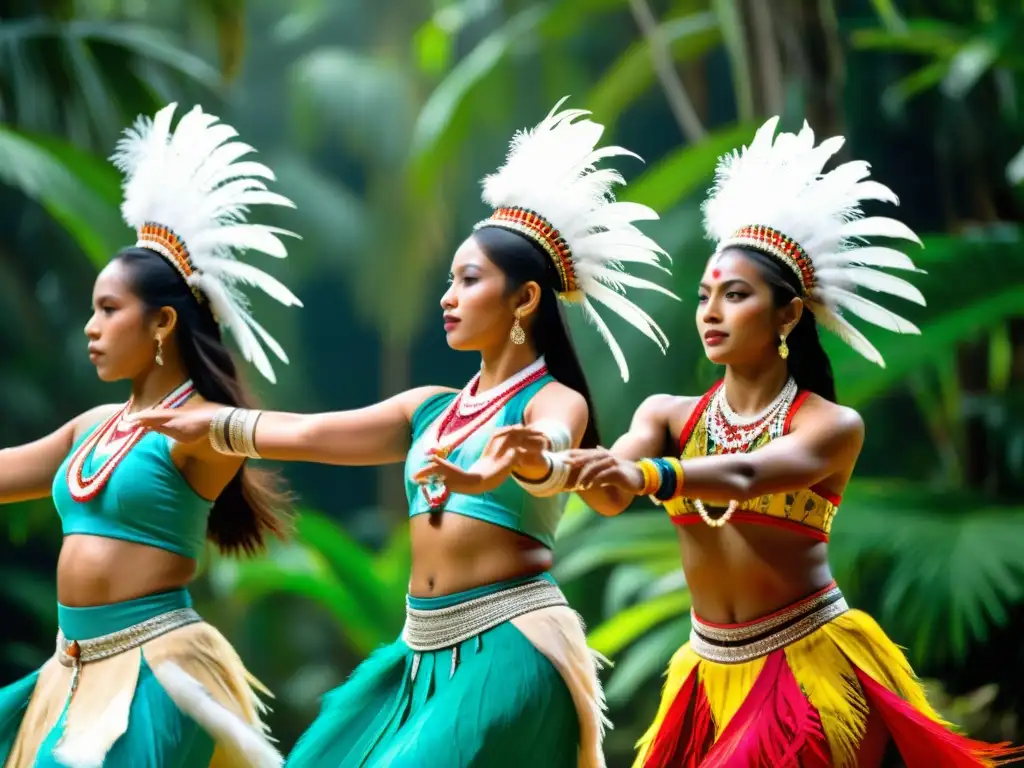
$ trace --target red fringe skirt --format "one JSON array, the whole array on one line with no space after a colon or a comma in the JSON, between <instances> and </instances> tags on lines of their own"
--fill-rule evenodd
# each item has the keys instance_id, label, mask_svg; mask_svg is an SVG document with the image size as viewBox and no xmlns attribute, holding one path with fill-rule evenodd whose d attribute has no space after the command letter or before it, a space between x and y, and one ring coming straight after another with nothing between
<instances>
[{"instance_id":1,"label":"red fringe skirt","mask_svg":"<svg viewBox=\"0 0 1024 768\"><path fill-rule=\"evenodd\" d=\"M826 768L862 768L877 766L890 738L908 768L974 768L1024 760L1024 750L1006 745L992 745L962 737L931 707L905 656L869 615L849 609L835 584L795 604L754 622L735 625L716 625L693 616L690 642L673 655L657 718L640 742L634 768Z\"/></svg>"}]
</instances>

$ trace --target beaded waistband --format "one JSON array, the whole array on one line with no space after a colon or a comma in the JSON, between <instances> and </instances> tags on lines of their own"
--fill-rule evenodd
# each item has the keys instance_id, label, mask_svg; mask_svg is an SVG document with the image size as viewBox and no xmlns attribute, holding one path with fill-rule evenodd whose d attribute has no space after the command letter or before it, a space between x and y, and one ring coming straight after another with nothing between
<instances>
[{"instance_id":1,"label":"beaded waistband","mask_svg":"<svg viewBox=\"0 0 1024 768\"><path fill-rule=\"evenodd\" d=\"M848 606L838 587L833 583L824 589L790 606L753 622L734 625L715 625L702 620L691 610L690 648L699 656L709 661L726 664L740 663L756 659L783 648L813 632L847 611Z\"/></svg>"},{"instance_id":2,"label":"beaded waistband","mask_svg":"<svg viewBox=\"0 0 1024 768\"><path fill-rule=\"evenodd\" d=\"M444 608L429 610L412 608L407 601L406 620L402 635L403 640L410 649L417 652L435 651L455 646L490 629L529 612L549 607L568 605L567 601L559 588L547 580L536 580Z\"/></svg>"},{"instance_id":3,"label":"beaded waistband","mask_svg":"<svg viewBox=\"0 0 1024 768\"><path fill-rule=\"evenodd\" d=\"M173 610L153 617L134 625L112 633L84 640L67 639L59 629L57 637L57 653L60 663L67 667L78 667L83 664L114 656L140 646L175 629L202 621L201 616L193 609L188 607Z\"/></svg>"}]
</instances>

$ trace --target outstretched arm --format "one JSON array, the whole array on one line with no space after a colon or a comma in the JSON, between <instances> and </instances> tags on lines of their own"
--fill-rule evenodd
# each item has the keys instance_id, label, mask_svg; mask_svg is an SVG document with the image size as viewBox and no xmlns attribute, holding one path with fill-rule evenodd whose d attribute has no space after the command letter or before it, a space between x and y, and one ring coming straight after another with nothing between
<instances>
[{"instance_id":1,"label":"outstretched arm","mask_svg":"<svg viewBox=\"0 0 1024 768\"><path fill-rule=\"evenodd\" d=\"M612 445L609 454L627 462L634 462L645 456L657 455L662 452L670 431L670 411L674 398L668 395L654 395L647 398L635 412L629 430ZM612 516L622 513L632 502L636 495L613 485L591 487L585 490L580 477L580 467L575 467L570 476L570 487L575 486L582 488L577 492L587 505L602 515Z\"/></svg>"},{"instance_id":2,"label":"outstretched arm","mask_svg":"<svg viewBox=\"0 0 1024 768\"><path fill-rule=\"evenodd\" d=\"M78 434L111 414L116 406L105 405L92 409L69 421L47 436L28 444L0 450L0 503L11 503L49 497L53 480L63 461L71 449Z\"/></svg>"},{"instance_id":3,"label":"outstretched arm","mask_svg":"<svg viewBox=\"0 0 1024 768\"><path fill-rule=\"evenodd\" d=\"M395 463L403 460L410 445L410 421L415 410L431 395L451 390L441 387L423 387L404 392L380 403L360 409L327 413L303 414L267 411L261 413L254 432L254 447L262 458L280 461L295 461L352 466L368 466ZM190 409L144 411L134 417L141 423L186 444L208 440L211 420L223 406L208 404Z\"/></svg>"}]
</instances>

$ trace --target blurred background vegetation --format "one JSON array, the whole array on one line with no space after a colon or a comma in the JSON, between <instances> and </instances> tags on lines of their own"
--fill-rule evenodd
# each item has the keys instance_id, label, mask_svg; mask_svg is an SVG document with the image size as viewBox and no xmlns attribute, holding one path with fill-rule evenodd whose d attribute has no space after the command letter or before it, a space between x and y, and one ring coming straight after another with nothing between
<instances>
[{"instance_id":1,"label":"blurred background vegetation","mask_svg":"<svg viewBox=\"0 0 1024 768\"><path fill-rule=\"evenodd\" d=\"M978 737L1022 740L1024 664L1024 386L1024 115L1023 10L1019 0L368 0L187 0L6 0L0 13L0 301L6 309L0 343L0 446L27 442L94 404L125 395L97 383L81 337L95 271L133 236L120 224L118 179L105 160L124 125L172 100L201 105L233 124L279 174L279 190L299 203L275 222L303 234L286 263L271 267L305 301L301 312L255 307L293 358L277 387L254 380L267 405L304 411L352 408L424 382L461 386L479 362L446 348L437 307L451 253L484 213L477 180L500 162L512 130L535 123L563 95L594 111L610 139L636 150L647 162L627 167L628 198L650 204L664 214L649 230L675 257L675 287L685 302L645 301L673 341L668 357L655 356L643 338L619 327L634 376L625 387L592 329L575 327L608 439L624 430L633 407L650 392L700 393L716 378L691 326L696 277L709 250L699 227L699 204L718 154L747 140L763 117L780 113L788 130L807 118L820 137L843 132L848 156L864 157L903 200L902 216L927 238L918 281L930 306L904 308L923 329L922 338L873 334L889 365L881 370L830 342L841 400L864 412L868 444L834 529L831 551L836 576L853 603L873 613L909 653L940 708ZM203 614L229 636L255 673L277 693L271 725L286 750L316 715L320 694L341 682L362 657L400 631L410 554L398 471L292 466L286 468L305 511L295 541L249 563L209 558L194 591ZM607 742L610 766L628 766L633 742L655 711L663 665L688 634L688 596L671 527L660 513L638 509L615 520L599 520L573 500L559 536L557 576L589 625L592 643L618 662L605 678L616 727ZM58 522L48 501L5 508L0 515L0 684L43 662L52 649Z\"/></svg>"}]
</instances>

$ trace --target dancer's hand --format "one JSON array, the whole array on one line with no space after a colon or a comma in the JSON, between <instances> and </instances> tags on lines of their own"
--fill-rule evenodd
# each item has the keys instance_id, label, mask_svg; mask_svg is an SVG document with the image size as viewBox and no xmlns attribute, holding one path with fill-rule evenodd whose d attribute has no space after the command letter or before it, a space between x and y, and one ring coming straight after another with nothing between
<instances>
[{"instance_id":1,"label":"dancer's hand","mask_svg":"<svg viewBox=\"0 0 1024 768\"><path fill-rule=\"evenodd\" d=\"M482 455L502 456L509 450L515 451L516 455L512 470L524 479L539 480L547 476L551 469L550 463L543 453L551 449L550 438L545 432L520 424L497 429L490 439Z\"/></svg>"},{"instance_id":2,"label":"dancer's hand","mask_svg":"<svg viewBox=\"0 0 1024 768\"><path fill-rule=\"evenodd\" d=\"M154 431L167 435L180 443L189 444L208 439L210 424L214 416L223 406L209 403L204 403L193 407L170 409L152 409L141 411L131 416L130 420Z\"/></svg>"},{"instance_id":3,"label":"dancer's hand","mask_svg":"<svg viewBox=\"0 0 1024 768\"><path fill-rule=\"evenodd\" d=\"M645 480L642 472L634 462L618 458L605 448L575 449L562 454L563 458L575 471L575 490L587 490L594 487L616 487L636 495L640 494L644 488Z\"/></svg>"},{"instance_id":4,"label":"dancer's hand","mask_svg":"<svg viewBox=\"0 0 1024 768\"><path fill-rule=\"evenodd\" d=\"M454 492L473 495L486 493L496 488L509 477L513 470L541 462L538 476L547 471L547 464L541 453L548 445L548 438L544 433L521 425L498 429L492 435L479 459L469 469L464 469L434 453L428 453L426 465L415 473L412 479L419 484L442 483Z\"/></svg>"}]
</instances>

